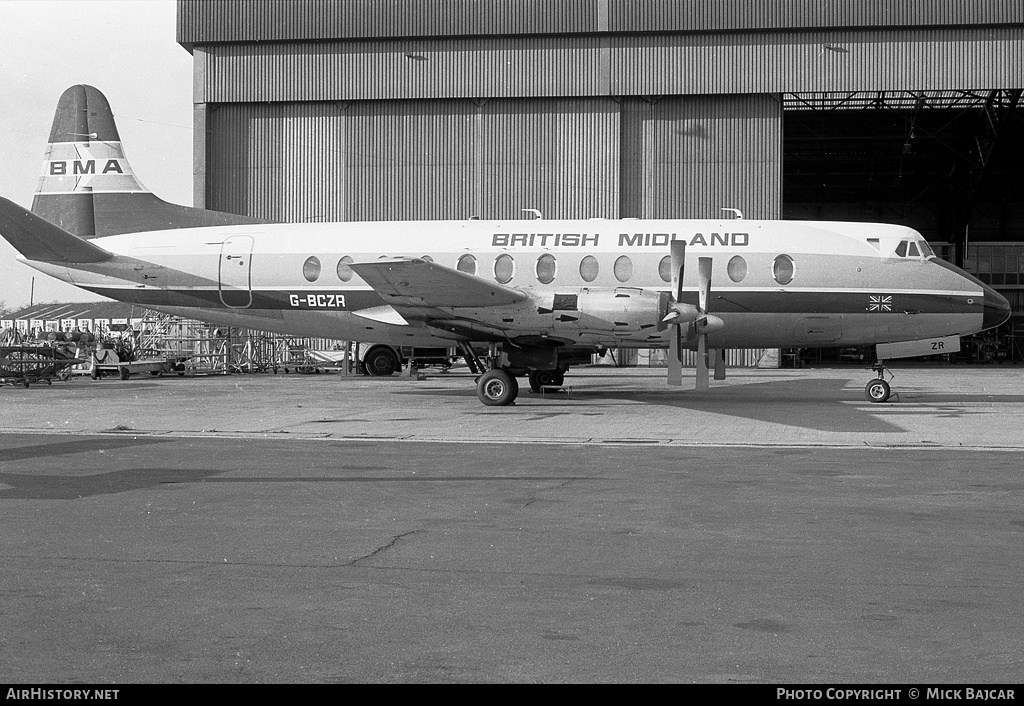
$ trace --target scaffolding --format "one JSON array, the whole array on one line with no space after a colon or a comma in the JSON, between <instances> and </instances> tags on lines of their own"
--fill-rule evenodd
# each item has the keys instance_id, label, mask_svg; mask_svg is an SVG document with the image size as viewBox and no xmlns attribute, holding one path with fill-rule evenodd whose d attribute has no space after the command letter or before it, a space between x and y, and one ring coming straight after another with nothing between
<instances>
[{"instance_id":1,"label":"scaffolding","mask_svg":"<svg viewBox=\"0 0 1024 706\"><path fill-rule=\"evenodd\" d=\"M352 350L349 342L331 339L294 337L246 329L218 326L172 315L151 313L137 323L133 332L139 357L165 357L182 360L185 374L200 375L273 372L319 372L323 369L338 368L348 371L343 363L312 355L313 351L341 351L341 361L349 361L349 367L355 360L355 356L343 354Z\"/></svg>"}]
</instances>

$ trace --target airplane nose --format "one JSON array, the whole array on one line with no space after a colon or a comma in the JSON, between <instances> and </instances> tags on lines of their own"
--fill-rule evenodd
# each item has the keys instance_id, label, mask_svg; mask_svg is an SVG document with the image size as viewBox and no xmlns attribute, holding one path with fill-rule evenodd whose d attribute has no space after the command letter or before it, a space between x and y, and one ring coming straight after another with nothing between
<instances>
[{"instance_id":1,"label":"airplane nose","mask_svg":"<svg viewBox=\"0 0 1024 706\"><path fill-rule=\"evenodd\" d=\"M983 290L984 291L983 310L983 330L994 328L1005 322L1011 316L1011 308L1007 299L998 293L990 287L986 285Z\"/></svg>"}]
</instances>

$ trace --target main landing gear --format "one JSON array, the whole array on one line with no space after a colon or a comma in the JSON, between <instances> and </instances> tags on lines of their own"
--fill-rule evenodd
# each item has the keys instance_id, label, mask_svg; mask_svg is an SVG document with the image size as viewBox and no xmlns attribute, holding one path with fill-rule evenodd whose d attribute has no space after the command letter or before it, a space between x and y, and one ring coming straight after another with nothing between
<instances>
[{"instance_id":1,"label":"main landing gear","mask_svg":"<svg viewBox=\"0 0 1024 706\"><path fill-rule=\"evenodd\" d=\"M519 393L519 385L514 375L504 368L495 368L487 369L487 364L479 358L469 343L461 342L457 345L472 373L479 375L476 379L478 399L487 406L504 406L512 404ZM490 355L489 360L494 358Z\"/></svg>"},{"instance_id":2,"label":"main landing gear","mask_svg":"<svg viewBox=\"0 0 1024 706\"><path fill-rule=\"evenodd\" d=\"M883 361L877 361L872 365L872 370L876 372L876 378L870 381L865 388L865 394L868 400L874 403L882 403L887 401L891 394L891 388L889 384L885 379L886 368Z\"/></svg>"},{"instance_id":3,"label":"main landing gear","mask_svg":"<svg viewBox=\"0 0 1024 706\"><path fill-rule=\"evenodd\" d=\"M546 370L530 370L528 377L531 392L537 393L541 392L542 388L557 388L562 386L564 382L564 372L560 369L550 369Z\"/></svg>"},{"instance_id":4,"label":"main landing gear","mask_svg":"<svg viewBox=\"0 0 1024 706\"><path fill-rule=\"evenodd\" d=\"M519 385L517 379L504 369L497 368L486 372L477 379L477 396L482 403L488 406L503 406L511 404L519 394Z\"/></svg>"},{"instance_id":5,"label":"main landing gear","mask_svg":"<svg viewBox=\"0 0 1024 706\"><path fill-rule=\"evenodd\" d=\"M495 344L491 344L491 351L484 362L468 343L459 343L459 348L471 371L478 376L476 379L478 399L487 406L504 406L512 404L520 393L520 386L517 377L528 373L530 390L535 393L541 392L546 388L560 388L564 382L565 371L562 367L530 369L528 365L519 366L523 361L521 357L510 365L508 358L504 353L500 354ZM558 363L553 357L545 361L551 364Z\"/></svg>"}]
</instances>

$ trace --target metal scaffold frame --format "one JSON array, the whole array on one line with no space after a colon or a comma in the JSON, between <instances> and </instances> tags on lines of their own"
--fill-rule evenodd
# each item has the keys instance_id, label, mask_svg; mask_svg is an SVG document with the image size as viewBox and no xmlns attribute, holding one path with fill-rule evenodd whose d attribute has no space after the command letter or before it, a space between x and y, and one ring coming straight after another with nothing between
<instances>
[{"instance_id":1,"label":"metal scaffold frame","mask_svg":"<svg viewBox=\"0 0 1024 706\"><path fill-rule=\"evenodd\" d=\"M140 322L135 332L140 354L154 357L185 358L185 374L215 374L273 372L319 372L320 368L337 367L337 363L313 357L309 351L344 351L352 346L349 342L316 338L302 338L245 329L222 327L177 316L151 313ZM356 356L350 355L344 358L354 363Z\"/></svg>"}]
</instances>

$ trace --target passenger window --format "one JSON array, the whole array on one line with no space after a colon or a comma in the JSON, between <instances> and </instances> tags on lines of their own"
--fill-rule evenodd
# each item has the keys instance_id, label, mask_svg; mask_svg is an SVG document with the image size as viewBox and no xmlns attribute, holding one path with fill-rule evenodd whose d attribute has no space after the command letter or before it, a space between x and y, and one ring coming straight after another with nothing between
<instances>
[{"instance_id":1,"label":"passenger window","mask_svg":"<svg viewBox=\"0 0 1024 706\"><path fill-rule=\"evenodd\" d=\"M321 273L321 264L318 258L312 255L311 257L307 258L303 265L303 275L306 280L310 282L315 282L319 277Z\"/></svg>"},{"instance_id":2,"label":"passenger window","mask_svg":"<svg viewBox=\"0 0 1024 706\"><path fill-rule=\"evenodd\" d=\"M599 263L595 257L588 255L583 258L580 263L579 270L581 278L586 282L592 282L598 277L599 271Z\"/></svg>"},{"instance_id":3,"label":"passenger window","mask_svg":"<svg viewBox=\"0 0 1024 706\"><path fill-rule=\"evenodd\" d=\"M543 254L538 258L536 268L536 274L538 281L544 284L548 284L552 282L556 274L556 261L553 255L547 254Z\"/></svg>"},{"instance_id":4,"label":"passenger window","mask_svg":"<svg viewBox=\"0 0 1024 706\"><path fill-rule=\"evenodd\" d=\"M613 272L616 279L621 282L626 282L632 277L633 271L633 264L631 260L628 256L621 256L615 260L613 267Z\"/></svg>"},{"instance_id":5,"label":"passenger window","mask_svg":"<svg viewBox=\"0 0 1024 706\"><path fill-rule=\"evenodd\" d=\"M339 280L346 282L350 281L355 273L353 271L348 265L354 261L350 256L344 256L338 262L336 270Z\"/></svg>"},{"instance_id":6,"label":"passenger window","mask_svg":"<svg viewBox=\"0 0 1024 706\"><path fill-rule=\"evenodd\" d=\"M458 259L457 269L462 272L473 275L475 275L477 270L477 265L476 258L470 254L464 254Z\"/></svg>"},{"instance_id":7,"label":"passenger window","mask_svg":"<svg viewBox=\"0 0 1024 706\"><path fill-rule=\"evenodd\" d=\"M789 255L780 255L775 258L773 265L773 274L775 281L781 285L786 285L793 281L794 273L794 261Z\"/></svg>"},{"instance_id":8,"label":"passenger window","mask_svg":"<svg viewBox=\"0 0 1024 706\"><path fill-rule=\"evenodd\" d=\"M671 282L672 277L671 256L664 256L659 263L659 275L665 283Z\"/></svg>"},{"instance_id":9,"label":"passenger window","mask_svg":"<svg viewBox=\"0 0 1024 706\"><path fill-rule=\"evenodd\" d=\"M511 255L506 254L502 254L495 260L494 267L494 275L496 280L502 284L506 284L513 278L514 272L514 261Z\"/></svg>"},{"instance_id":10,"label":"passenger window","mask_svg":"<svg viewBox=\"0 0 1024 706\"><path fill-rule=\"evenodd\" d=\"M907 241L901 241L896 248L896 254L900 257L906 257L907 253L907 249L908 243Z\"/></svg>"},{"instance_id":11,"label":"passenger window","mask_svg":"<svg viewBox=\"0 0 1024 706\"><path fill-rule=\"evenodd\" d=\"M734 282L739 283L746 277L747 271L747 265L743 257L738 255L731 258L727 266L727 273L730 279Z\"/></svg>"}]
</instances>

